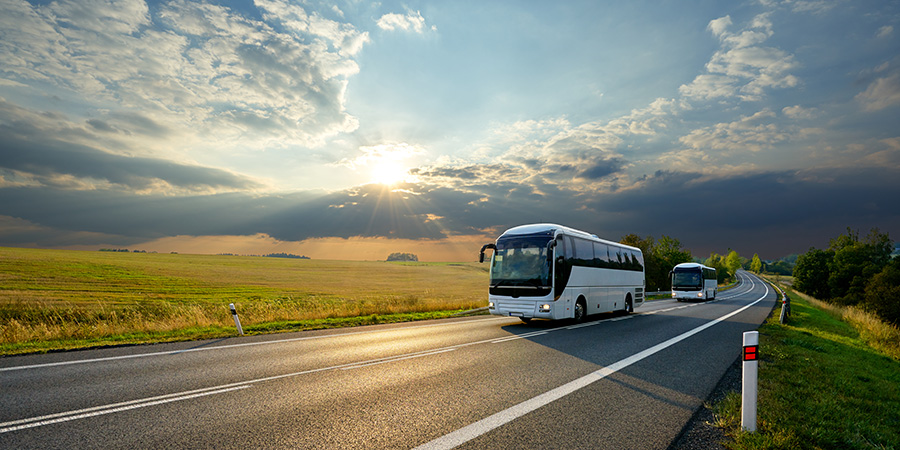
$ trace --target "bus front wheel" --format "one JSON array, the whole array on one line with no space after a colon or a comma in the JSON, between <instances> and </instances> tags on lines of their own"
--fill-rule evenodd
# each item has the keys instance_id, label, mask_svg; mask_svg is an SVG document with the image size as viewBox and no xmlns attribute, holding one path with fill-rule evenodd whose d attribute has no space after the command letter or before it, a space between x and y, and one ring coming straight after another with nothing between
<instances>
[{"instance_id":1,"label":"bus front wheel","mask_svg":"<svg viewBox=\"0 0 900 450\"><path fill-rule=\"evenodd\" d=\"M632 299L630 295L626 297L625 306L625 313L628 314L633 313L634 309Z\"/></svg>"}]
</instances>

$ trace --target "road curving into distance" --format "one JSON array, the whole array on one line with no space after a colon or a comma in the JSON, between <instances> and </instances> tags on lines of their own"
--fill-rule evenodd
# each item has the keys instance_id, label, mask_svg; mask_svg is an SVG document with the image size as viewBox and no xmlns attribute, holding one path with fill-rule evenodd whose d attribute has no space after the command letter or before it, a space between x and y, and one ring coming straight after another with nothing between
<instances>
[{"instance_id":1,"label":"road curving into distance","mask_svg":"<svg viewBox=\"0 0 900 450\"><path fill-rule=\"evenodd\" d=\"M776 293L752 274L739 272L741 283L709 303L680 303L670 300L649 302L630 315L599 315L582 324L534 321L526 326L517 319L489 316L182 343L124 347L0 359L0 448L31 448L353 448L667 448L740 353L742 332L756 329L774 308Z\"/></svg>"}]
</instances>

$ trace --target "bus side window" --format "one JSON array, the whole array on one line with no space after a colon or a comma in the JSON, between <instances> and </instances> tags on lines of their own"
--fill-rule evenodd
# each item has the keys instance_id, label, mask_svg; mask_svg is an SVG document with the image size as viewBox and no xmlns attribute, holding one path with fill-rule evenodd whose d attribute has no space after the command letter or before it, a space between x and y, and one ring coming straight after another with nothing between
<instances>
[{"instance_id":1,"label":"bus side window","mask_svg":"<svg viewBox=\"0 0 900 450\"><path fill-rule=\"evenodd\" d=\"M636 252L636 254L638 266L637 270L639 271L643 271L644 269L644 263L643 254L640 252Z\"/></svg>"},{"instance_id":2,"label":"bus side window","mask_svg":"<svg viewBox=\"0 0 900 450\"><path fill-rule=\"evenodd\" d=\"M575 241L576 246L575 251L575 257L581 265L589 266L593 265L594 254L593 247L591 241L576 238Z\"/></svg>"},{"instance_id":3,"label":"bus side window","mask_svg":"<svg viewBox=\"0 0 900 450\"><path fill-rule=\"evenodd\" d=\"M604 244L595 242L593 243L594 249L594 257L595 267L603 268L607 268L609 265L608 250L608 246Z\"/></svg>"},{"instance_id":4,"label":"bus side window","mask_svg":"<svg viewBox=\"0 0 900 450\"><path fill-rule=\"evenodd\" d=\"M623 249L617 248L615 250L614 257L612 250L610 253L611 264L612 268L619 269L624 269L622 250Z\"/></svg>"},{"instance_id":5,"label":"bus side window","mask_svg":"<svg viewBox=\"0 0 900 450\"><path fill-rule=\"evenodd\" d=\"M565 258L567 263L571 264L573 259L575 258L574 249L575 251L574 238L567 236L565 238Z\"/></svg>"}]
</instances>

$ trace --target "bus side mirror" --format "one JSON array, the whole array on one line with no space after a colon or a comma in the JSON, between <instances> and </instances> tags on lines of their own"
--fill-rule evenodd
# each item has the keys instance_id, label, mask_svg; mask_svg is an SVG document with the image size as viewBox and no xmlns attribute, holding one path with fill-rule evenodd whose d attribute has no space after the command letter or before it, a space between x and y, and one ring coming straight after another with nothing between
<instances>
[{"instance_id":1,"label":"bus side mirror","mask_svg":"<svg viewBox=\"0 0 900 450\"><path fill-rule=\"evenodd\" d=\"M551 240L547 245L547 262L552 264L553 260L553 250L556 246L557 245L557 241L555 240Z\"/></svg>"},{"instance_id":2,"label":"bus side mirror","mask_svg":"<svg viewBox=\"0 0 900 450\"><path fill-rule=\"evenodd\" d=\"M495 251L496 251L496 245L491 243L492 244L486 244L481 248L479 260L480 263L483 263L485 258L485 250L487 249L491 249Z\"/></svg>"}]
</instances>

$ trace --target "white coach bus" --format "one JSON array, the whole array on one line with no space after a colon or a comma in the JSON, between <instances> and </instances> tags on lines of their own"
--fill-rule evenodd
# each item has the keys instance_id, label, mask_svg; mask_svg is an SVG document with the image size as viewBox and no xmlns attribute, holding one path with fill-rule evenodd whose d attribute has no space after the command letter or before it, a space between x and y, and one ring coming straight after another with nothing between
<instances>
[{"instance_id":1,"label":"white coach bus","mask_svg":"<svg viewBox=\"0 0 900 450\"><path fill-rule=\"evenodd\" d=\"M675 266L670 273L672 284L672 297L679 301L686 300L699 300L715 299L717 292L717 276L716 269L697 263L683 263Z\"/></svg>"},{"instance_id":2,"label":"white coach bus","mask_svg":"<svg viewBox=\"0 0 900 450\"><path fill-rule=\"evenodd\" d=\"M645 282L644 261L641 249L601 239L595 235L556 224L531 224L512 228L504 232L495 242L482 247L479 261L484 262L486 249L492 249L489 290L489 310L491 314L516 317L527 323L534 318L583 320L587 315L618 310L629 312L643 303Z\"/></svg>"}]
</instances>

